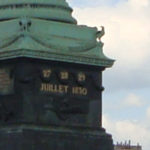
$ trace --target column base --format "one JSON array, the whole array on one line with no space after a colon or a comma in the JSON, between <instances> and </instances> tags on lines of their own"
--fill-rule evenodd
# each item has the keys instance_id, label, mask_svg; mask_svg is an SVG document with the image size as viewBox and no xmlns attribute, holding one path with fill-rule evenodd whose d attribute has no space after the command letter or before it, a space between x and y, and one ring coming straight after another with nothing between
<instances>
[{"instance_id":1,"label":"column base","mask_svg":"<svg viewBox=\"0 0 150 150\"><path fill-rule=\"evenodd\" d=\"M97 130L85 129L75 129L59 127L50 127L52 126L47 127L30 125L19 125L21 126L1 127L0 130L0 149L7 150L113 150L113 144L111 135L107 134L106 133L104 129Z\"/></svg>"}]
</instances>

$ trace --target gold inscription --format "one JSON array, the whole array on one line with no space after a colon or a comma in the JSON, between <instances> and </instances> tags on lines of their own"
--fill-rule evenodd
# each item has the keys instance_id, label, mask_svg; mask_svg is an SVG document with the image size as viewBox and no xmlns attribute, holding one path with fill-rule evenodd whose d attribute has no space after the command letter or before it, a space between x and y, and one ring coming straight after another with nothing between
<instances>
[{"instance_id":1,"label":"gold inscription","mask_svg":"<svg viewBox=\"0 0 150 150\"><path fill-rule=\"evenodd\" d=\"M60 72L61 79L64 80L68 79L69 77L69 73L64 71L62 72Z\"/></svg>"},{"instance_id":2,"label":"gold inscription","mask_svg":"<svg viewBox=\"0 0 150 150\"><path fill-rule=\"evenodd\" d=\"M84 73L79 73L78 76L78 81L81 82L86 80L86 77Z\"/></svg>"},{"instance_id":3,"label":"gold inscription","mask_svg":"<svg viewBox=\"0 0 150 150\"><path fill-rule=\"evenodd\" d=\"M52 72L50 69L46 69L44 70L43 71L43 77L45 78L49 78Z\"/></svg>"},{"instance_id":4,"label":"gold inscription","mask_svg":"<svg viewBox=\"0 0 150 150\"><path fill-rule=\"evenodd\" d=\"M80 87L73 87L72 90L72 94L78 95L82 95L86 96L88 92L86 88Z\"/></svg>"},{"instance_id":5,"label":"gold inscription","mask_svg":"<svg viewBox=\"0 0 150 150\"><path fill-rule=\"evenodd\" d=\"M60 85L52 84L42 83L41 85L41 89L39 90L46 92L59 93L67 93L68 91L68 86L66 85Z\"/></svg>"},{"instance_id":6,"label":"gold inscription","mask_svg":"<svg viewBox=\"0 0 150 150\"><path fill-rule=\"evenodd\" d=\"M47 83L42 83L40 89L40 91L45 92L58 93L62 94L65 93L69 93L69 91L71 91L73 95L81 95L85 96L89 93L88 92L87 88L81 87L68 87L70 86L64 85L51 84ZM70 88L71 90L68 89Z\"/></svg>"}]
</instances>

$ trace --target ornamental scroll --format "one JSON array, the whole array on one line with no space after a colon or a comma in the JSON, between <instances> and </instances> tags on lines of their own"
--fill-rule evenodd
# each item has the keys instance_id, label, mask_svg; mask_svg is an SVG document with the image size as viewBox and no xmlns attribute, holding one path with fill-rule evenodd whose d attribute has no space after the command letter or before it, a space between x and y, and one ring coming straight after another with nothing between
<instances>
[{"instance_id":1,"label":"ornamental scroll","mask_svg":"<svg viewBox=\"0 0 150 150\"><path fill-rule=\"evenodd\" d=\"M88 89L85 87L84 86L72 85L71 86L67 84L54 83L50 82L46 83L42 82L44 83L41 83L40 87L40 91L42 92L58 94L69 94L69 93L75 96L75 95L86 96L88 93ZM68 71L60 71L58 74L59 78L61 81L65 81L69 80L70 74ZM51 77L52 73L53 73L51 69L46 69L42 70L42 76L45 80L47 77L47 79ZM76 78L77 82L85 82L86 78L86 77L85 73L81 72L78 72Z\"/></svg>"}]
</instances>

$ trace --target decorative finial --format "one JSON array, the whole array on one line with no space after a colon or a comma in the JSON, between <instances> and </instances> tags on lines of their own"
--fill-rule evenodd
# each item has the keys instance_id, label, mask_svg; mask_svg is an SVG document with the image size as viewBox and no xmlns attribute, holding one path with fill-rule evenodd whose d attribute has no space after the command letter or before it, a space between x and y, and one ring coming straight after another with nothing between
<instances>
[{"instance_id":1,"label":"decorative finial","mask_svg":"<svg viewBox=\"0 0 150 150\"><path fill-rule=\"evenodd\" d=\"M101 31L98 31L96 35L97 38L100 43L101 41L102 36L106 35L105 34L105 30L104 26L101 26L102 30L101 28Z\"/></svg>"}]
</instances>

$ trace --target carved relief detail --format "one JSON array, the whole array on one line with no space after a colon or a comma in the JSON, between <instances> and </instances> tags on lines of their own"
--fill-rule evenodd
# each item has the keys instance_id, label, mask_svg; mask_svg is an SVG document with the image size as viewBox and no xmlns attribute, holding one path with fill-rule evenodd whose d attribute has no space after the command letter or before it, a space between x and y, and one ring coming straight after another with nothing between
<instances>
[{"instance_id":1,"label":"carved relief detail","mask_svg":"<svg viewBox=\"0 0 150 150\"><path fill-rule=\"evenodd\" d=\"M13 78L11 78L11 71L7 68L0 68L0 94L3 95L9 94L13 92Z\"/></svg>"}]
</instances>

